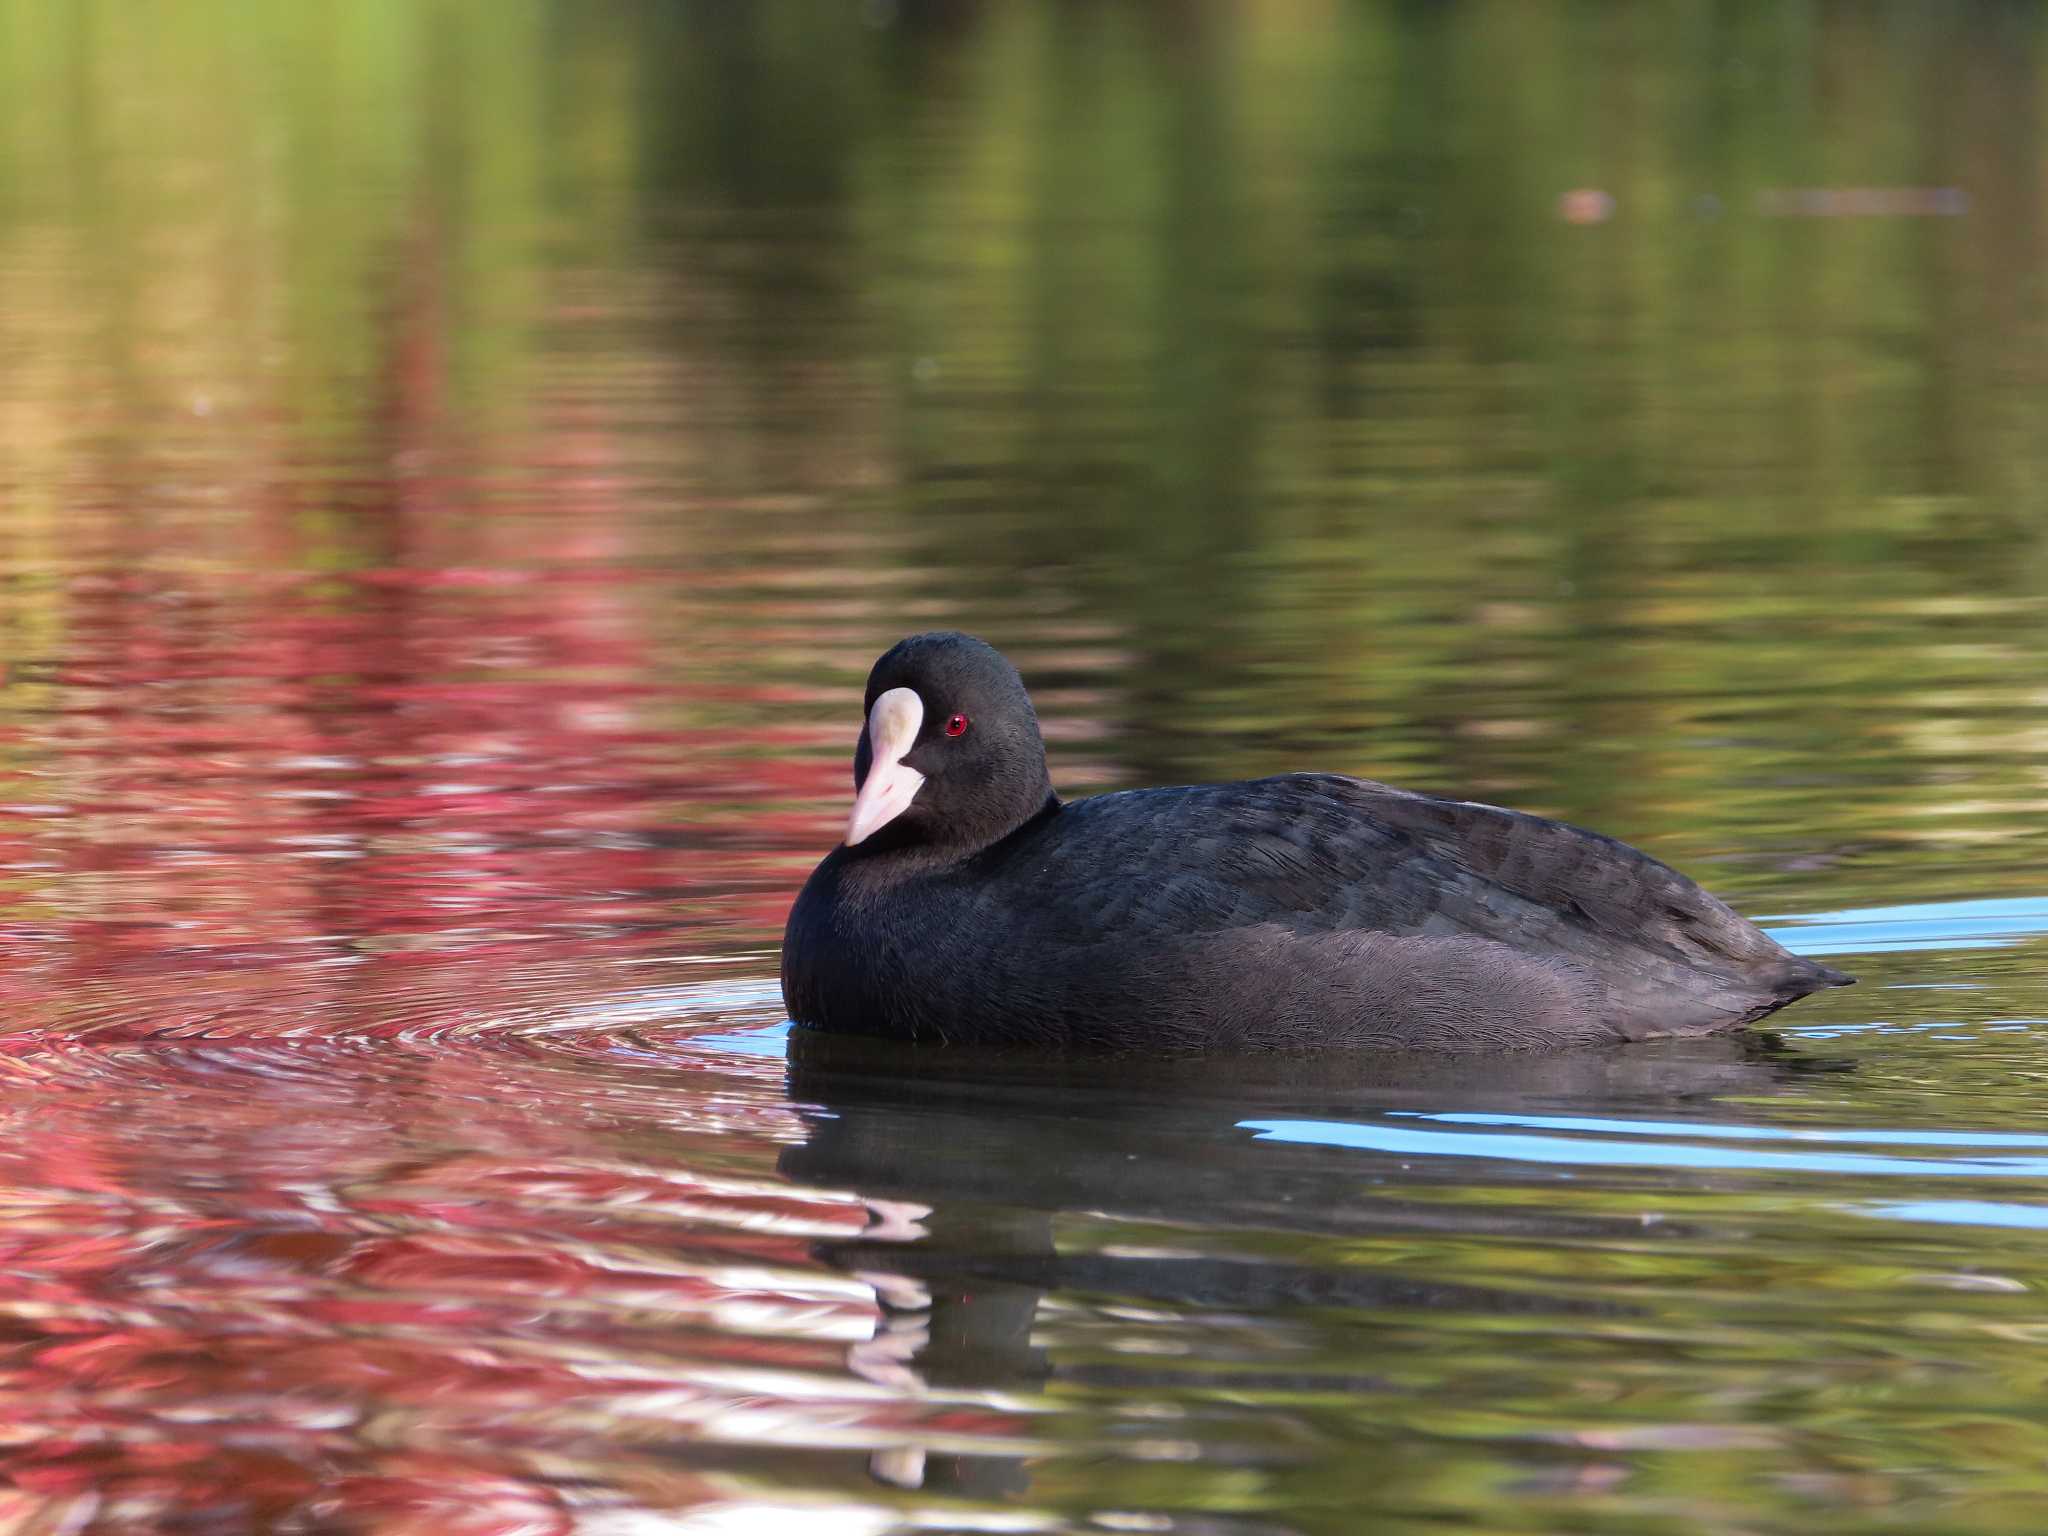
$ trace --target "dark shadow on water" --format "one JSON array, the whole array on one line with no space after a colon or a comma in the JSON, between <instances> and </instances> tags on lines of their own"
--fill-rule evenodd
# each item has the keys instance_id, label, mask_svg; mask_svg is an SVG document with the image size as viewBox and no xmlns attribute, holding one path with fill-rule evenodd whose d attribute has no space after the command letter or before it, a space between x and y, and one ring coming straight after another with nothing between
<instances>
[{"instance_id":1,"label":"dark shadow on water","mask_svg":"<svg viewBox=\"0 0 2048 1536\"><path fill-rule=\"evenodd\" d=\"M1740 1118L1727 1104L1795 1091L1814 1074L1848 1070L1851 1063L1801 1054L1763 1033L1552 1055L1287 1057L1158 1060L1010 1054L841 1039L798 1029L789 1035L788 1096L805 1109L809 1137L781 1153L779 1171L802 1184L855 1191L869 1208L869 1227L857 1238L818 1245L819 1259L872 1285L882 1314L873 1337L848 1350L853 1372L899 1389L1035 1390L1053 1381L1123 1393L1188 1392L1211 1374L1180 1359L1166 1373L1137 1357L1065 1367L1033 1342L1041 1300L1058 1291L1107 1302L1266 1317L1314 1307L1359 1312L1628 1317L1626 1304L1430 1280L1330 1261L1330 1240L1399 1232L1565 1240L1639 1236L1639 1220L1523 1203L1402 1199L1398 1187L1469 1182L1470 1167L1432 1170L1401 1163L1382 1189L1350 1149L1259 1142L1243 1127L1247 1119L1459 1112ZM1023 1458L894 1450L871 1458L872 1473L884 1482L985 1497L1020 1493L1029 1483ZM1179 1250L1063 1251L1055 1228L1068 1215L1136 1221L1185 1231ZM1389 1389L1372 1374L1230 1368L1213 1372L1218 1389L1369 1394ZM1258 1232L1263 1257L1212 1253L1208 1234Z\"/></svg>"}]
</instances>

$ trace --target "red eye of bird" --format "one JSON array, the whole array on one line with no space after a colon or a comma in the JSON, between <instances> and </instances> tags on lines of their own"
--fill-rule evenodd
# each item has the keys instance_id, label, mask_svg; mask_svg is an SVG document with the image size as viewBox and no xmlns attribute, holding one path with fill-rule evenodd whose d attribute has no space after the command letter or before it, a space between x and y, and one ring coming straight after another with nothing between
<instances>
[{"instance_id":1,"label":"red eye of bird","mask_svg":"<svg viewBox=\"0 0 2048 1536\"><path fill-rule=\"evenodd\" d=\"M950 737L957 737L962 735L967 731L970 722L965 715L956 713L949 718L944 727L945 734Z\"/></svg>"}]
</instances>

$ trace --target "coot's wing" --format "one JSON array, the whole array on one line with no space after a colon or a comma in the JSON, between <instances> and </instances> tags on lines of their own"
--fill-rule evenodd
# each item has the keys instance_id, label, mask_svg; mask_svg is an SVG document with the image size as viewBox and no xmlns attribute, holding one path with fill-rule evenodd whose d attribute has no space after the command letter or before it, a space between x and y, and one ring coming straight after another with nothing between
<instances>
[{"instance_id":1,"label":"coot's wing","mask_svg":"<svg viewBox=\"0 0 2048 1536\"><path fill-rule=\"evenodd\" d=\"M1539 943L1560 943L1561 930L1580 938L1568 948L1638 949L1727 980L1795 996L1848 978L1791 953L1692 880L1628 844L1575 826L1483 804L1443 800L1340 779L1330 792L1411 841L1423 858L1401 861L1402 875L1413 876L1446 864L1456 869L1459 916L1508 940L1521 933Z\"/></svg>"},{"instance_id":2,"label":"coot's wing","mask_svg":"<svg viewBox=\"0 0 2048 1536\"><path fill-rule=\"evenodd\" d=\"M1088 821L1086 836L1060 839L1067 853L1087 856L1066 871L1068 913L1105 926L1132 921L1192 932L1274 923L1306 933L1358 930L1402 935L1473 936L1588 967L1621 993L1707 986L1720 1008L1735 994L1785 1001L1847 978L1791 954L1688 878L1624 843L1570 825L1491 806L1438 799L1336 775L1291 775L1243 783L1112 795L1068 807Z\"/></svg>"}]
</instances>

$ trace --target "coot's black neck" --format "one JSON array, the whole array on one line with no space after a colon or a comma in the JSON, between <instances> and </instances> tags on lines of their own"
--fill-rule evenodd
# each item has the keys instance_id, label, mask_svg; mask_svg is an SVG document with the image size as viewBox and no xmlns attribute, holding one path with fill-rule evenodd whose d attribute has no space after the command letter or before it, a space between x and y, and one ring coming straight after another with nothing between
<instances>
[{"instance_id":1,"label":"coot's black neck","mask_svg":"<svg viewBox=\"0 0 2048 1536\"><path fill-rule=\"evenodd\" d=\"M1048 784L1036 808L1002 825L971 840L939 840L889 836L893 828L887 827L858 846L833 850L845 875L867 883L883 885L953 867L1032 833L1059 813L1063 804Z\"/></svg>"}]
</instances>

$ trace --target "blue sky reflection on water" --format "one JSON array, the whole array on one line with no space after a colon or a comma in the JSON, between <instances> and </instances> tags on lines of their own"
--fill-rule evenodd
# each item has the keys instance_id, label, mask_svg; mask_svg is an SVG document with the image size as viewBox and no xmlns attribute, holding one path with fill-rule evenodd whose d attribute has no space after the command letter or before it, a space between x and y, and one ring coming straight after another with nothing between
<instances>
[{"instance_id":1,"label":"blue sky reflection on water","mask_svg":"<svg viewBox=\"0 0 2048 1536\"><path fill-rule=\"evenodd\" d=\"M1692 1145L1667 1140L1652 1144L1551 1136L1441 1132L1391 1124L1314 1120L1245 1120L1237 1123L1263 1140L1308 1143L1386 1153L1406 1157L1431 1156L1479 1158L1552 1165L1559 1168L1636 1166L1658 1168L1990 1178L2036 1178L2048 1176L2048 1158L1987 1158L1940 1160L1820 1151L1798 1152Z\"/></svg>"},{"instance_id":2,"label":"blue sky reflection on water","mask_svg":"<svg viewBox=\"0 0 2048 1536\"><path fill-rule=\"evenodd\" d=\"M1942 1225L1978 1226L2038 1230L2048 1230L2048 1206L2017 1204L1987 1201L1952 1201L1928 1200L1862 1208L1862 1214L1891 1220Z\"/></svg>"},{"instance_id":3,"label":"blue sky reflection on water","mask_svg":"<svg viewBox=\"0 0 2048 1536\"><path fill-rule=\"evenodd\" d=\"M1758 919L1774 938L1796 953L1815 955L2004 947L2048 933L2048 897L2016 898L1904 904L1853 910L1782 915Z\"/></svg>"}]
</instances>

